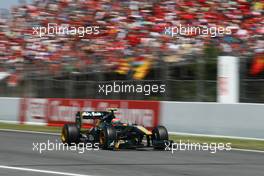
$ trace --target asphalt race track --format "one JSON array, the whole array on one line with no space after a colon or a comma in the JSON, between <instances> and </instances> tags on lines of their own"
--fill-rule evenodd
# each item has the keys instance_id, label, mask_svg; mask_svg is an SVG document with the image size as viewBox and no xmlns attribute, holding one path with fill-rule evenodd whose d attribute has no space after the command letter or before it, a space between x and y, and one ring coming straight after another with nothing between
<instances>
[{"instance_id":1,"label":"asphalt race track","mask_svg":"<svg viewBox=\"0 0 264 176\"><path fill-rule=\"evenodd\" d=\"M89 175L90 176L118 175L127 176L143 175L164 176L168 175L181 176L216 176L220 175L231 176L259 176L264 175L264 153L260 153L237 151L222 151L212 154L208 151L204 152L198 151L178 151L173 154L168 151L138 150L140 151L129 150L115 151L86 151L82 155L75 151L46 151L41 154L37 151L33 151L33 142L43 142L59 140L59 136L43 134L36 134L0 131L0 176L30 176L65 175L69 172L73 176Z\"/></svg>"}]
</instances>

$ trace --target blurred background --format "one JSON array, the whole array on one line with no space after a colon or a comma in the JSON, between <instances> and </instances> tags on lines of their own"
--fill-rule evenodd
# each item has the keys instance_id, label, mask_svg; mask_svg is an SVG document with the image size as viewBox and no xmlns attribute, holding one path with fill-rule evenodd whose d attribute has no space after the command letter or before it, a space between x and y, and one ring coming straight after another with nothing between
<instances>
[{"instance_id":1,"label":"blurred background","mask_svg":"<svg viewBox=\"0 0 264 176\"><path fill-rule=\"evenodd\" d=\"M0 1L0 97L30 97L83 98L123 99L146 100L195 101L217 101L217 56L234 56L239 58L239 102L249 102L264 103L264 21L263 14L264 2L260 0L196 0L190 1L184 0L52 0L13 1ZM98 93L98 84L111 83L116 80L129 84L166 84L166 93L147 96L135 93L102 95ZM33 26L47 26L48 23L67 24L74 26L100 26L100 35L87 35L83 37L68 35L38 37L33 35ZM202 25L232 28L232 34L212 38L208 36L182 36L177 39L164 34L164 27L169 26L174 26L180 24L194 26Z\"/></svg>"}]
</instances>

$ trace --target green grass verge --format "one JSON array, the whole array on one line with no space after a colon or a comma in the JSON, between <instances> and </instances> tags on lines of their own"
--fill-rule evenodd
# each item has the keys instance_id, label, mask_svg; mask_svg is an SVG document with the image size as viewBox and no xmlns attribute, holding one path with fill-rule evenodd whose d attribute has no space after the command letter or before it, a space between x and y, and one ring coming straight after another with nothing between
<instances>
[{"instance_id":1,"label":"green grass verge","mask_svg":"<svg viewBox=\"0 0 264 176\"><path fill-rule=\"evenodd\" d=\"M170 139L175 141L173 142L179 142L181 139L181 142L188 143L186 142L193 143L231 143L232 148L249 149L257 150L261 150L264 151L264 141L256 140L255 140L236 139L217 137L208 137L196 136L176 135L170 135ZM8 129L19 130L34 131L45 132L56 133L60 133L61 129L61 127L52 127L33 125L24 125L14 124L0 123L0 129Z\"/></svg>"},{"instance_id":2,"label":"green grass verge","mask_svg":"<svg viewBox=\"0 0 264 176\"><path fill-rule=\"evenodd\" d=\"M12 124L4 123L0 123L0 129L6 129L19 130L32 131L45 132L56 133L60 133L61 129L61 127L52 127L48 126L34 125L28 125Z\"/></svg>"},{"instance_id":3,"label":"green grass verge","mask_svg":"<svg viewBox=\"0 0 264 176\"><path fill-rule=\"evenodd\" d=\"M264 151L264 141L258 140L237 139L230 138L214 137L193 136L179 135L178 135L170 135L170 139L173 140L175 141L173 142L179 142L181 139L181 142L188 143L186 142L193 143L222 143L226 144L227 143L231 143L231 147L234 148L244 149L259 150Z\"/></svg>"}]
</instances>

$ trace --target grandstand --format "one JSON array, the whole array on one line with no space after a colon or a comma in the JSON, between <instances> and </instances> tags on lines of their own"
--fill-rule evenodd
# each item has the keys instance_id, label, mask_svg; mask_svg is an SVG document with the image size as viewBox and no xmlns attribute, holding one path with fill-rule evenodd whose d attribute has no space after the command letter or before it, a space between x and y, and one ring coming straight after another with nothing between
<instances>
[{"instance_id":1,"label":"grandstand","mask_svg":"<svg viewBox=\"0 0 264 176\"><path fill-rule=\"evenodd\" d=\"M242 93L240 98L241 102L264 102L263 91L264 80L263 67L263 52L264 44L263 35L264 31L263 24L263 2L255 0L210 1L200 0L189 1L185 0L158 0L148 1L130 0L126 1L120 0L113 1L103 0L34 0L29 4L22 4L11 8L9 16L1 15L0 24L0 72L9 74L0 81L0 96L68 97L77 98L81 97L121 99L151 99L197 101L216 101L216 58L220 55L228 55L240 57L241 74L240 87ZM136 81L157 80L168 84L168 93L164 95L154 95L147 97L143 96L125 95L107 97L95 96L95 88L99 81L109 81L113 80ZM176 26L180 24L194 26L214 26L229 27L233 30L231 35L217 36L213 38L209 36L182 36L176 39L164 34L164 28L170 26ZM47 26L50 22L58 25L67 24L71 26L100 26L100 35L86 35L82 37L70 35L60 35L40 37L33 35L33 26Z\"/></svg>"}]
</instances>

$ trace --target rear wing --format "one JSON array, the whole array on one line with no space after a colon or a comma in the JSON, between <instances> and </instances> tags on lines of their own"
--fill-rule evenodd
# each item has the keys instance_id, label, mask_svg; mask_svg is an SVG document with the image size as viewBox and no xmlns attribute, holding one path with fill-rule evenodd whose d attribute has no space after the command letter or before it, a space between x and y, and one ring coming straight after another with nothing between
<instances>
[{"instance_id":1,"label":"rear wing","mask_svg":"<svg viewBox=\"0 0 264 176\"><path fill-rule=\"evenodd\" d=\"M81 129L82 125L82 120L85 119L89 119L93 120L100 119L100 120L108 114L110 113L106 111L78 111L76 115L75 122L78 128Z\"/></svg>"},{"instance_id":2,"label":"rear wing","mask_svg":"<svg viewBox=\"0 0 264 176\"><path fill-rule=\"evenodd\" d=\"M77 117L84 119L99 119L105 116L111 112L103 111L79 111L78 113L77 111L76 117L79 118Z\"/></svg>"},{"instance_id":3,"label":"rear wing","mask_svg":"<svg viewBox=\"0 0 264 176\"><path fill-rule=\"evenodd\" d=\"M112 120L114 117L114 111L118 110L114 108L110 108L112 109L108 109L108 111L78 111L76 115L75 123L76 123L79 129L81 128L82 124L82 119L89 119L94 120L98 119L103 120Z\"/></svg>"}]
</instances>

